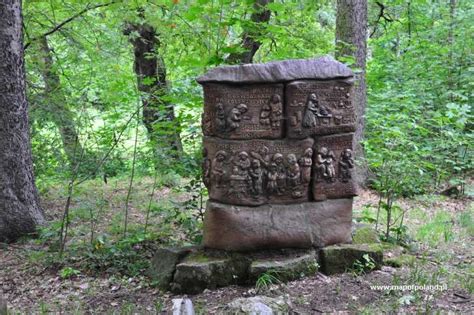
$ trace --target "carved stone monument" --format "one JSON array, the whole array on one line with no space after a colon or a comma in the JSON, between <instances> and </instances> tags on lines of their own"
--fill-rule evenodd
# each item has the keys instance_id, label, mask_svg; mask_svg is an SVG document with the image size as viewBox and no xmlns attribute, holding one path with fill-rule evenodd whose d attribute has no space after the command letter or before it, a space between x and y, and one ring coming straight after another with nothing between
<instances>
[{"instance_id":1,"label":"carved stone monument","mask_svg":"<svg viewBox=\"0 0 474 315\"><path fill-rule=\"evenodd\" d=\"M352 144L356 121L353 99L353 72L343 64L329 57L323 57L318 59L295 60L214 68L197 80L204 88L204 113L202 119L204 138L203 180L209 191L209 196L204 225L204 247L236 251L292 247L297 248L321 247L351 241L352 198L356 193L352 177L354 166Z\"/></svg>"}]
</instances>

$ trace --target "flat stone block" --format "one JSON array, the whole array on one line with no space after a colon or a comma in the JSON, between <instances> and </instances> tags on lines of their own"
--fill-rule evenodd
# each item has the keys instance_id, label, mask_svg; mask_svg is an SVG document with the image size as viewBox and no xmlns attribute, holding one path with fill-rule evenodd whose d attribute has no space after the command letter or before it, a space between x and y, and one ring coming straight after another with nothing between
<instances>
[{"instance_id":1,"label":"flat stone block","mask_svg":"<svg viewBox=\"0 0 474 315\"><path fill-rule=\"evenodd\" d=\"M301 277L301 275L311 275L317 272L317 262L316 255L314 250L311 250L304 253L295 254L291 254L287 256L273 257L268 257L256 260L251 263L250 270L250 279L255 280L259 278L263 274L270 271L275 272L278 279L282 281L289 281L297 279Z\"/></svg>"},{"instance_id":2,"label":"flat stone block","mask_svg":"<svg viewBox=\"0 0 474 315\"><path fill-rule=\"evenodd\" d=\"M323 273L329 275L347 272L353 268L356 261L364 262L363 255L368 254L375 264L375 269L380 269L383 261L383 248L378 244L371 245L363 244L342 244L338 245L330 246L323 248L320 252L321 265Z\"/></svg>"},{"instance_id":3,"label":"flat stone block","mask_svg":"<svg viewBox=\"0 0 474 315\"><path fill-rule=\"evenodd\" d=\"M309 186L311 179L311 168L313 151L312 147L314 140L309 138L302 140L248 140L244 141L230 140L224 140L213 137L204 137L204 144L205 157L204 162L204 181L209 189L210 199L225 203L239 205L260 205L268 203L281 204L309 201Z\"/></svg>"},{"instance_id":4,"label":"flat stone block","mask_svg":"<svg viewBox=\"0 0 474 315\"><path fill-rule=\"evenodd\" d=\"M202 125L204 136L213 136L228 139L250 139L265 138L269 139L282 138L283 134L284 123L283 114L284 88L282 84L233 85L218 83L208 83L203 85L204 93L204 112L202 120Z\"/></svg>"},{"instance_id":5,"label":"flat stone block","mask_svg":"<svg viewBox=\"0 0 474 315\"><path fill-rule=\"evenodd\" d=\"M350 197L357 195L356 186L352 177L354 166L354 158L352 150L353 133L344 134L325 136L316 138L314 146L313 177L312 190L314 200L321 200Z\"/></svg>"},{"instance_id":6,"label":"flat stone block","mask_svg":"<svg viewBox=\"0 0 474 315\"><path fill-rule=\"evenodd\" d=\"M203 243L204 247L234 251L249 251L258 249L277 248L301 248L322 247L339 243L349 243L351 239L352 207L352 198L328 200L323 202L308 202L291 205L265 205L257 207L234 206L211 201L208 201L204 222L204 238Z\"/></svg>"},{"instance_id":7,"label":"flat stone block","mask_svg":"<svg viewBox=\"0 0 474 315\"><path fill-rule=\"evenodd\" d=\"M261 64L249 64L230 66L222 66L211 69L205 74L197 79L197 82L201 84L209 82L248 83L287 82L302 79L312 79L325 80L329 79L353 77L353 73L351 69L342 63L337 61L329 55L317 58L309 59L298 59L278 61Z\"/></svg>"},{"instance_id":8,"label":"flat stone block","mask_svg":"<svg viewBox=\"0 0 474 315\"><path fill-rule=\"evenodd\" d=\"M285 97L286 101L285 108L285 113L287 125L287 137L301 139L310 136L315 136L356 131L356 125L355 124L356 120L353 99L353 81L349 79L342 80L316 81L297 81L286 84Z\"/></svg>"},{"instance_id":9,"label":"flat stone block","mask_svg":"<svg viewBox=\"0 0 474 315\"><path fill-rule=\"evenodd\" d=\"M217 255L207 254L202 252L198 252L189 256L176 266L176 271L171 286L171 290L177 293L196 294L202 292L205 288L214 289L218 287L226 286L234 284L244 283L248 277L248 271L250 264L250 260L240 255L230 255L225 253L221 253Z\"/></svg>"}]
</instances>

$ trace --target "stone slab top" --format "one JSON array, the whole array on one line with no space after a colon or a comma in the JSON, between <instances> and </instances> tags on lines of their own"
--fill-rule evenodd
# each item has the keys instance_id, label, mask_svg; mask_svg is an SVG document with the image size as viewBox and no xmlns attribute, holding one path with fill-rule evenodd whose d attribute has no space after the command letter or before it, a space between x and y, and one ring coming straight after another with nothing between
<instances>
[{"instance_id":1,"label":"stone slab top","mask_svg":"<svg viewBox=\"0 0 474 315\"><path fill-rule=\"evenodd\" d=\"M259 64L249 64L217 67L210 70L205 74L197 78L197 83L204 84L210 82L215 82L235 84L242 83L268 83L285 82L297 80L322 80L346 78L350 78L354 76L352 70L341 62L337 61L330 56L322 56L324 57L309 59L298 59L277 61Z\"/></svg>"}]
</instances>

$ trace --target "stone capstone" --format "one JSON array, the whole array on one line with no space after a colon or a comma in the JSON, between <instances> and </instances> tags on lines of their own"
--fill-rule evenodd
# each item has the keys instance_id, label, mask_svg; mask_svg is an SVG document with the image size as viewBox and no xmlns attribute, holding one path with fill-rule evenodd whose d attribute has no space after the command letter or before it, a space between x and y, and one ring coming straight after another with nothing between
<instances>
[{"instance_id":1,"label":"stone capstone","mask_svg":"<svg viewBox=\"0 0 474 315\"><path fill-rule=\"evenodd\" d=\"M383 247L377 244L372 245L364 244L342 244L338 245L330 246L323 248L320 252L320 257L322 272L329 275L347 272L353 269L356 262L363 264L366 262L364 255L368 255L373 263L374 264L373 269L380 269L383 263Z\"/></svg>"},{"instance_id":2,"label":"stone capstone","mask_svg":"<svg viewBox=\"0 0 474 315\"><path fill-rule=\"evenodd\" d=\"M338 78L349 78L354 76L352 70L348 67L329 56L312 59L302 59L278 61L261 64L250 64L218 67L210 70L205 74L197 79L197 83L204 84L210 82L233 83L237 84L244 83L275 83L306 79L313 80L324 80Z\"/></svg>"},{"instance_id":3,"label":"stone capstone","mask_svg":"<svg viewBox=\"0 0 474 315\"><path fill-rule=\"evenodd\" d=\"M203 243L205 247L233 251L248 251L260 249L283 248L301 248L322 247L339 243L350 243L351 239L352 209L352 198L328 200L323 202L309 202L285 205L263 205L259 207L233 206L212 201L208 201L204 222L204 238Z\"/></svg>"}]
</instances>

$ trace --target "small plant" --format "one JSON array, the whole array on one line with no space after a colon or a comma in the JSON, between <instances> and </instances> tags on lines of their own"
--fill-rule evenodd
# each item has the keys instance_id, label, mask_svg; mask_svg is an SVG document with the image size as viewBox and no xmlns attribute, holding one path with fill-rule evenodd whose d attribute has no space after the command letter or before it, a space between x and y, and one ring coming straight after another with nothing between
<instances>
[{"instance_id":1,"label":"small plant","mask_svg":"<svg viewBox=\"0 0 474 315\"><path fill-rule=\"evenodd\" d=\"M372 270L375 269L376 265L374 260L368 255L370 254L364 254L361 260L356 260L354 263L351 271L355 276L359 276L366 273L367 272Z\"/></svg>"},{"instance_id":2,"label":"small plant","mask_svg":"<svg viewBox=\"0 0 474 315\"><path fill-rule=\"evenodd\" d=\"M278 272L274 270L269 270L260 275L256 282L256 288L257 292L260 292L269 288L271 285L281 283L281 281L279 278L280 276Z\"/></svg>"},{"instance_id":3,"label":"small plant","mask_svg":"<svg viewBox=\"0 0 474 315\"><path fill-rule=\"evenodd\" d=\"M68 279L74 276L76 276L80 274L81 272L78 270L71 267L64 267L64 268L60 270L59 275L62 279Z\"/></svg>"}]
</instances>

